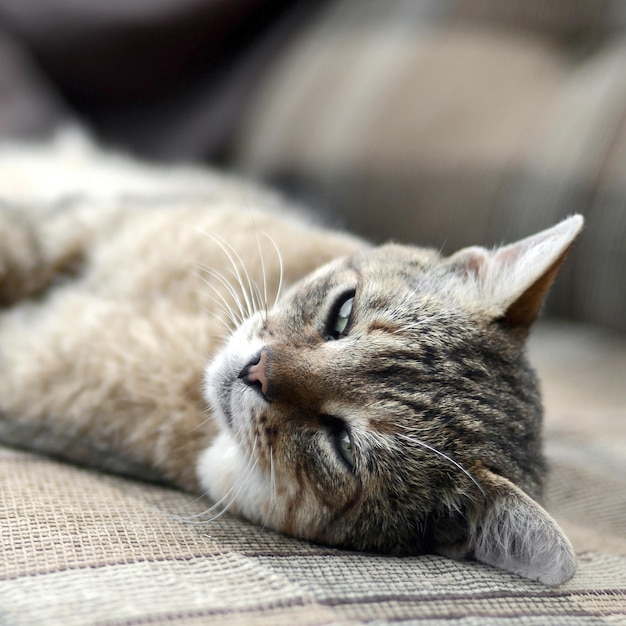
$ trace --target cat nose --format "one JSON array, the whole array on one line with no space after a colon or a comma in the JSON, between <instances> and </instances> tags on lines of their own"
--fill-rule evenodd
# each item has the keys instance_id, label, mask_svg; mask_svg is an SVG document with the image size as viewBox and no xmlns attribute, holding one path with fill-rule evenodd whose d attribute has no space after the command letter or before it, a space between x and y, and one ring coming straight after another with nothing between
<instances>
[{"instance_id":1,"label":"cat nose","mask_svg":"<svg viewBox=\"0 0 626 626\"><path fill-rule=\"evenodd\" d=\"M256 389L263 397L267 402L268 382L266 371L267 359L267 352L264 348L260 353L255 356L241 371L238 376L241 381L247 385Z\"/></svg>"}]
</instances>

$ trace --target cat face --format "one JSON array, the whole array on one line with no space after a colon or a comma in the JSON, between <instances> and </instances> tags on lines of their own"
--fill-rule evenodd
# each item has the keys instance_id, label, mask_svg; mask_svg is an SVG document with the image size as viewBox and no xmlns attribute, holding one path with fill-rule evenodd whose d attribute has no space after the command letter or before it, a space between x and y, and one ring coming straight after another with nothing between
<instances>
[{"instance_id":1,"label":"cat face","mask_svg":"<svg viewBox=\"0 0 626 626\"><path fill-rule=\"evenodd\" d=\"M537 310L546 288L537 283L564 253L565 241L543 258L540 269L528 270L529 254L540 242L494 253L472 247L446 260L424 249L392 245L371 249L329 264L292 287L273 310L257 312L236 330L223 350L206 369L206 394L223 431L199 462L199 475L210 496L243 516L284 533L335 546L364 550L412 554L433 551L456 556L474 555L525 575L509 554L486 557L484 530L507 501L512 509L522 507L534 528L545 512L531 498L539 498L544 468L540 443L541 406L535 378L524 357L524 335ZM524 259L526 281L514 274L517 258ZM503 526L494 522L494 537Z\"/></svg>"}]
</instances>

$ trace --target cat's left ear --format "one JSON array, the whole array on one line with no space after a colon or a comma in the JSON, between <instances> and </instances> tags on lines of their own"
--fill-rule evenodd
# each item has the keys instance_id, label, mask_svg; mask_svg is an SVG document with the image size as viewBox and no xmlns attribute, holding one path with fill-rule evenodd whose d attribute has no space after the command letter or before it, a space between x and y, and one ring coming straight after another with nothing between
<instances>
[{"instance_id":1,"label":"cat's left ear","mask_svg":"<svg viewBox=\"0 0 626 626\"><path fill-rule=\"evenodd\" d=\"M447 260L447 265L465 277L477 291L475 295L509 326L526 330L536 319L549 289L572 244L581 231L584 219L581 215L573 215L551 228L512 244L492 250L476 247L462 249Z\"/></svg>"},{"instance_id":2,"label":"cat's left ear","mask_svg":"<svg viewBox=\"0 0 626 626\"><path fill-rule=\"evenodd\" d=\"M487 470L483 470L479 479L489 497L489 504L480 510L476 516L470 516L469 540L473 550L475 559L494 566L549 585L556 585L566 582L573 574L577 563L572 546L559 526L546 510L510 481Z\"/></svg>"}]
</instances>

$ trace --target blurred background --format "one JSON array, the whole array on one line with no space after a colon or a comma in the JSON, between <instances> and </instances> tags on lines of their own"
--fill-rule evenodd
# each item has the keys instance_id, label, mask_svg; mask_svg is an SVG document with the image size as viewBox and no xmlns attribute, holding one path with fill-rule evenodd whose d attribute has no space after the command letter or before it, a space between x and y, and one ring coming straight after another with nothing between
<instances>
[{"instance_id":1,"label":"blurred background","mask_svg":"<svg viewBox=\"0 0 626 626\"><path fill-rule=\"evenodd\" d=\"M586 230L560 275L547 307L550 313L624 332L626 328L626 3L621 0L47 0L0 0L0 137L42 137L69 121L81 123L105 144L150 160L209 163L268 181L309 204L336 223L375 240L392 239L442 247L446 253L468 244L492 245L526 236L576 211L588 217Z\"/></svg>"}]
</instances>

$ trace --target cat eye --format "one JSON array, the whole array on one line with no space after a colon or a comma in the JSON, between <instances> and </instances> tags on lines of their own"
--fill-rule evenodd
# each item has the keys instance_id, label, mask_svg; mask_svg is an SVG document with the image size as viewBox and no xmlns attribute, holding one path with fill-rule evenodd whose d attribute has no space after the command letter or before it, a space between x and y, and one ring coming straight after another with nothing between
<instances>
[{"instance_id":1,"label":"cat eye","mask_svg":"<svg viewBox=\"0 0 626 626\"><path fill-rule=\"evenodd\" d=\"M344 461L348 464L351 469L354 469L354 458L353 453L352 442L348 433L344 428L336 437L337 445L338 450Z\"/></svg>"},{"instance_id":2,"label":"cat eye","mask_svg":"<svg viewBox=\"0 0 626 626\"><path fill-rule=\"evenodd\" d=\"M343 463L353 472L355 468L354 452L350 434L343 420L330 415L319 415L322 423L328 431L334 445L335 450Z\"/></svg>"},{"instance_id":3,"label":"cat eye","mask_svg":"<svg viewBox=\"0 0 626 626\"><path fill-rule=\"evenodd\" d=\"M354 302L354 291L353 290L342 294L335 302L332 308L327 324L327 334L328 338L337 339L341 338L346 334L352 313Z\"/></svg>"}]
</instances>

